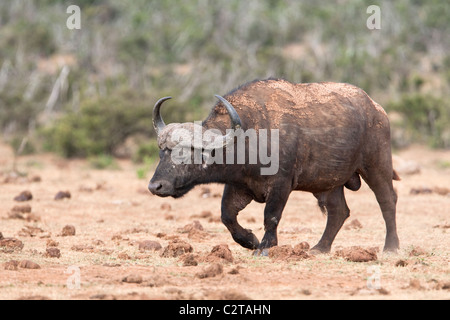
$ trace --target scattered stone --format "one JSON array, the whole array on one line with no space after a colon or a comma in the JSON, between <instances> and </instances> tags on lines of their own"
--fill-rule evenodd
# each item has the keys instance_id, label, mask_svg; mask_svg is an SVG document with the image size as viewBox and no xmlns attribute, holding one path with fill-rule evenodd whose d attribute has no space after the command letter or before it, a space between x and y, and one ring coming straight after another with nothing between
<instances>
[{"instance_id":1,"label":"scattered stone","mask_svg":"<svg viewBox=\"0 0 450 320\"><path fill-rule=\"evenodd\" d=\"M233 262L233 258L231 250L229 249L228 245L224 244L219 244L221 245L214 246L212 250L207 256L205 260L205 261L210 262L216 262L220 261Z\"/></svg>"},{"instance_id":2,"label":"scattered stone","mask_svg":"<svg viewBox=\"0 0 450 320\"><path fill-rule=\"evenodd\" d=\"M42 233L44 233L44 230L40 228L31 226L26 226L19 232L19 236L24 237L35 237Z\"/></svg>"},{"instance_id":3,"label":"scattered stone","mask_svg":"<svg viewBox=\"0 0 450 320\"><path fill-rule=\"evenodd\" d=\"M161 206L161 210L167 211L171 211L172 208L170 204L166 203L163 203Z\"/></svg>"},{"instance_id":4,"label":"scattered stone","mask_svg":"<svg viewBox=\"0 0 450 320\"><path fill-rule=\"evenodd\" d=\"M34 296L29 296L19 297L18 300L27 301L42 301L51 300L50 298L45 296L36 295Z\"/></svg>"},{"instance_id":5,"label":"scattered stone","mask_svg":"<svg viewBox=\"0 0 450 320\"><path fill-rule=\"evenodd\" d=\"M188 233L192 231L193 230L198 230L202 231L204 230L203 227L197 219L190 224L185 225L183 228L179 228L176 230L180 233Z\"/></svg>"},{"instance_id":6,"label":"scattered stone","mask_svg":"<svg viewBox=\"0 0 450 320\"><path fill-rule=\"evenodd\" d=\"M188 238L194 241L201 241L201 240L209 238L211 235L208 233L204 231L202 231L198 229L193 229L189 231Z\"/></svg>"},{"instance_id":7,"label":"scattered stone","mask_svg":"<svg viewBox=\"0 0 450 320\"><path fill-rule=\"evenodd\" d=\"M412 188L410 191L411 196L412 195L426 194L430 194L434 191L430 188L426 187L420 187L416 188Z\"/></svg>"},{"instance_id":8,"label":"scattered stone","mask_svg":"<svg viewBox=\"0 0 450 320\"><path fill-rule=\"evenodd\" d=\"M210 211L203 211L199 214L195 214L190 217L193 218L206 218L204 219L212 217L212 212Z\"/></svg>"},{"instance_id":9,"label":"scattered stone","mask_svg":"<svg viewBox=\"0 0 450 320\"><path fill-rule=\"evenodd\" d=\"M30 179L29 177L29 182L36 183L41 182L42 180L42 179L39 175L36 175L32 176Z\"/></svg>"},{"instance_id":10,"label":"scattered stone","mask_svg":"<svg viewBox=\"0 0 450 320\"><path fill-rule=\"evenodd\" d=\"M147 241L143 241L139 242L139 250L142 251L157 251L162 249L162 247L160 243L156 241L146 240Z\"/></svg>"},{"instance_id":11,"label":"scattered stone","mask_svg":"<svg viewBox=\"0 0 450 320\"><path fill-rule=\"evenodd\" d=\"M130 260L131 258L127 253L123 252L118 254L118 259L123 260Z\"/></svg>"},{"instance_id":12,"label":"scattered stone","mask_svg":"<svg viewBox=\"0 0 450 320\"><path fill-rule=\"evenodd\" d=\"M414 247L409 253L409 256L415 256L426 255L427 253L423 248L416 246L418 247Z\"/></svg>"},{"instance_id":13,"label":"scattered stone","mask_svg":"<svg viewBox=\"0 0 450 320\"><path fill-rule=\"evenodd\" d=\"M223 273L223 266L219 263L216 263L212 264L203 269L204 270L196 274L196 277L201 279L214 277Z\"/></svg>"},{"instance_id":14,"label":"scattered stone","mask_svg":"<svg viewBox=\"0 0 450 320\"><path fill-rule=\"evenodd\" d=\"M350 222L350 223L346 225L344 229L349 230L358 230L364 227L362 225L357 219L355 219Z\"/></svg>"},{"instance_id":15,"label":"scattered stone","mask_svg":"<svg viewBox=\"0 0 450 320\"><path fill-rule=\"evenodd\" d=\"M20 268L29 269L40 269L41 267L36 263L32 261L28 260L24 260L20 262L19 265Z\"/></svg>"},{"instance_id":16,"label":"scattered stone","mask_svg":"<svg viewBox=\"0 0 450 320\"><path fill-rule=\"evenodd\" d=\"M20 240L13 238L2 238L4 239L0 240L0 252L7 253L11 253L15 252L20 251L23 249L24 245Z\"/></svg>"},{"instance_id":17,"label":"scattered stone","mask_svg":"<svg viewBox=\"0 0 450 320\"><path fill-rule=\"evenodd\" d=\"M197 260L196 260L194 255L192 254L187 254L183 260L183 266L197 266L198 264Z\"/></svg>"},{"instance_id":18,"label":"scattered stone","mask_svg":"<svg viewBox=\"0 0 450 320\"><path fill-rule=\"evenodd\" d=\"M424 288L421 284L419 280L417 279L411 279L408 287L407 288L419 290L423 290Z\"/></svg>"},{"instance_id":19,"label":"scattered stone","mask_svg":"<svg viewBox=\"0 0 450 320\"><path fill-rule=\"evenodd\" d=\"M92 243L93 245L98 246L103 246L105 244L102 240L96 239L97 240L93 240Z\"/></svg>"},{"instance_id":20,"label":"scattered stone","mask_svg":"<svg viewBox=\"0 0 450 320\"><path fill-rule=\"evenodd\" d=\"M141 284L143 281L143 280L142 276L135 274L131 274L133 275L129 275L122 279L122 282L129 283Z\"/></svg>"},{"instance_id":21,"label":"scattered stone","mask_svg":"<svg viewBox=\"0 0 450 320\"><path fill-rule=\"evenodd\" d=\"M294 247L294 252L298 251L299 253L302 250L309 250L310 248L310 246L308 242L302 242L300 243L295 246Z\"/></svg>"},{"instance_id":22,"label":"scattered stone","mask_svg":"<svg viewBox=\"0 0 450 320\"><path fill-rule=\"evenodd\" d=\"M20 261L12 260L7 262L4 265L4 269L7 270L12 271L16 271L18 270L19 262Z\"/></svg>"},{"instance_id":23,"label":"scattered stone","mask_svg":"<svg viewBox=\"0 0 450 320\"><path fill-rule=\"evenodd\" d=\"M396 267L406 267L408 264L408 262L404 260L398 260L395 264Z\"/></svg>"},{"instance_id":24,"label":"scattered stone","mask_svg":"<svg viewBox=\"0 0 450 320\"><path fill-rule=\"evenodd\" d=\"M165 220L175 220L175 216L170 214L167 214L164 216Z\"/></svg>"},{"instance_id":25,"label":"scattered stone","mask_svg":"<svg viewBox=\"0 0 450 320\"><path fill-rule=\"evenodd\" d=\"M448 195L449 193L450 195L450 189L443 187L434 187L433 191L438 194L444 196Z\"/></svg>"},{"instance_id":26,"label":"scattered stone","mask_svg":"<svg viewBox=\"0 0 450 320\"><path fill-rule=\"evenodd\" d=\"M337 257L341 257L347 260L347 261L358 262L365 262L378 260L377 259L376 249L375 251L374 248L363 249L365 248L354 246L353 247L341 249L341 250L336 251L335 256Z\"/></svg>"},{"instance_id":27,"label":"scattered stone","mask_svg":"<svg viewBox=\"0 0 450 320\"><path fill-rule=\"evenodd\" d=\"M29 201L33 199L33 197L30 191L24 191L14 198L14 200L18 202L22 202Z\"/></svg>"},{"instance_id":28,"label":"scattered stone","mask_svg":"<svg viewBox=\"0 0 450 320\"><path fill-rule=\"evenodd\" d=\"M50 247L46 249L45 257L54 258L60 258L61 256L60 250L58 248L54 247Z\"/></svg>"},{"instance_id":29,"label":"scattered stone","mask_svg":"<svg viewBox=\"0 0 450 320\"><path fill-rule=\"evenodd\" d=\"M54 200L59 201L57 200L70 199L71 197L71 193L68 191L60 191L55 195Z\"/></svg>"},{"instance_id":30,"label":"scattered stone","mask_svg":"<svg viewBox=\"0 0 450 320\"><path fill-rule=\"evenodd\" d=\"M176 240L171 241L167 247L164 250L161 255L161 257L165 257L168 258L173 257L177 257L186 253L190 253L194 252L192 246L188 243L182 240L174 239Z\"/></svg>"},{"instance_id":31,"label":"scattered stone","mask_svg":"<svg viewBox=\"0 0 450 320\"><path fill-rule=\"evenodd\" d=\"M295 261L312 258L312 256L301 247L307 247L306 244L299 244L294 248L291 247L293 246L287 245L271 247L268 252L268 257L276 261L277 260L291 261L293 260Z\"/></svg>"},{"instance_id":32,"label":"scattered stone","mask_svg":"<svg viewBox=\"0 0 450 320\"><path fill-rule=\"evenodd\" d=\"M76 232L76 231L75 227L71 225L68 225L64 227L62 231L61 236L65 237L68 236L75 236Z\"/></svg>"},{"instance_id":33,"label":"scattered stone","mask_svg":"<svg viewBox=\"0 0 450 320\"><path fill-rule=\"evenodd\" d=\"M14 213L31 213L32 209L33 208L29 205L23 205L19 206L14 206L11 211Z\"/></svg>"},{"instance_id":34,"label":"scattered stone","mask_svg":"<svg viewBox=\"0 0 450 320\"><path fill-rule=\"evenodd\" d=\"M90 253L95 252L95 248L93 246L87 245L75 245L71 247L71 250L75 251L80 252Z\"/></svg>"},{"instance_id":35,"label":"scattered stone","mask_svg":"<svg viewBox=\"0 0 450 320\"><path fill-rule=\"evenodd\" d=\"M235 275L239 274L239 270L236 266L236 268L234 268L228 272L228 274Z\"/></svg>"},{"instance_id":36,"label":"scattered stone","mask_svg":"<svg viewBox=\"0 0 450 320\"><path fill-rule=\"evenodd\" d=\"M55 241L51 239L49 239L46 244L47 248L53 247L57 247L59 246L59 242Z\"/></svg>"}]
</instances>

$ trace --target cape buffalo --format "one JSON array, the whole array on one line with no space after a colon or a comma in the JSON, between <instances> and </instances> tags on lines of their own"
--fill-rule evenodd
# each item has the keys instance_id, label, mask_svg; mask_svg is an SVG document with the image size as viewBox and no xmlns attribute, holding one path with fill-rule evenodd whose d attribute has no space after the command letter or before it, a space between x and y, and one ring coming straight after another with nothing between
<instances>
[{"instance_id":1,"label":"cape buffalo","mask_svg":"<svg viewBox=\"0 0 450 320\"><path fill-rule=\"evenodd\" d=\"M400 247L396 229L396 208L397 196L391 180L400 180L392 166L389 119L383 108L375 102L361 89L350 84L325 82L317 83L295 84L279 79L256 80L237 88L223 97L215 96L220 100L213 108L206 120L199 124L186 123L165 125L160 114L161 104L171 97L161 98L156 104L153 111L153 123L158 136L160 151L160 161L149 184L149 190L154 194L162 197L169 196L176 198L183 196L196 185L210 183L225 183L221 208L221 220L230 232L234 240L245 248L256 249L255 254L267 254L268 248L277 245L277 229L282 213L291 191L295 190L311 192L317 199L320 207L327 216L327 223L323 236L312 251L329 252L334 239L350 212L344 196L344 187L356 191L361 187L361 176L374 193L381 209L386 226L385 251L395 251ZM186 137L174 139L172 135L177 129L183 129L184 134L193 136L196 129L202 132L213 128L219 132L222 149L216 148L216 152L236 151L233 157L239 157L238 151L232 129L244 132L248 130L278 130L279 136L277 172L271 175L262 175L260 169L268 166L258 158L256 163L249 163L247 154L245 163L205 163L191 162L175 164L172 155L175 146L182 141L192 141ZM251 231L242 227L237 220L237 215L253 200L266 204L264 211L265 233L261 243ZM203 142L183 146L193 152L204 152L207 148ZM268 147L269 151L275 150L273 141ZM245 145L246 153L251 146L248 140Z\"/></svg>"}]
</instances>

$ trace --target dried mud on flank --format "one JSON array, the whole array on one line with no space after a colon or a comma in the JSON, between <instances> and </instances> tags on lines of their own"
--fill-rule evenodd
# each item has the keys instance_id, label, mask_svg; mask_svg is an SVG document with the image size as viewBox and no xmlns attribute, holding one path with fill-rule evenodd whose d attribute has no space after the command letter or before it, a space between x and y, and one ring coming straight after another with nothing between
<instances>
[{"instance_id":1,"label":"dried mud on flank","mask_svg":"<svg viewBox=\"0 0 450 320\"><path fill-rule=\"evenodd\" d=\"M212 184L195 188L182 199L159 198L150 194L146 188L152 172L143 180L137 179L136 170L140 168L129 161L118 160L119 170L92 170L87 162L78 160L67 161L51 156L20 157L17 164L21 171L29 173L27 177L15 177L9 172L14 153L0 143L0 299L50 300L69 299L114 300L163 299L221 299L225 300L266 299L450 299L450 276L448 272L450 220L448 216L450 169L443 169L435 163L450 162L450 153L416 149L401 153L401 159L413 160L420 164L420 171L401 174L402 180L394 183L399 195L397 217L401 249L397 254L383 253L385 226L373 193L364 183L358 192L345 192L351 215L337 236L330 254L317 254L310 249L321 237L326 221L311 193L292 192L278 228L278 246L271 248L266 256L253 256L253 252L237 245L219 218L223 186ZM264 204L252 203L238 215L239 224L253 231L260 241L264 234ZM80 289L68 289L68 282L79 272ZM379 273L380 277L379 287L369 288L367 282ZM22 199L29 201L15 201L24 192ZM40 163L29 167L27 163Z\"/></svg>"}]
</instances>

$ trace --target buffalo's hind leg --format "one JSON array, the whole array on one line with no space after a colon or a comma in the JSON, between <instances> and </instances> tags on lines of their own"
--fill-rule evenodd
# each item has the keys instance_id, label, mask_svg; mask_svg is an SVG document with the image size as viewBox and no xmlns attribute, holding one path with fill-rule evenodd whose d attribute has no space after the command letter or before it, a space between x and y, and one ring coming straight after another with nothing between
<instances>
[{"instance_id":1,"label":"buffalo's hind leg","mask_svg":"<svg viewBox=\"0 0 450 320\"><path fill-rule=\"evenodd\" d=\"M325 230L318 244L311 249L312 252L327 253L331 250L331 246L337 234L345 221L350 216L350 211L346 203L343 186L324 193L316 194L313 195L319 200L319 205L322 209L326 208L327 216L327 222Z\"/></svg>"},{"instance_id":2,"label":"buffalo's hind leg","mask_svg":"<svg viewBox=\"0 0 450 320\"><path fill-rule=\"evenodd\" d=\"M386 226L386 235L384 251L396 252L399 248L399 240L396 227L396 211L397 195L393 187L392 180L393 173L392 169L389 168L384 171L378 169L369 170L366 174L362 176L374 193L381 209Z\"/></svg>"},{"instance_id":3,"label":"buffalo's hind leg","mask_svg":"<svg viewBox=\"0 0 450 320\"><path fill-rule=\"evenodd\" d=\"M250 249L255 249L259 246L259 242L255 235L250 231L252 230L245 229L238 223L237 218L238 213L246 207L253 199L250 195L243 190L234 186L226 185L223 193L221 209L221 220L230 232L234 240L243 247Z\"/></svg>"}]
</instances>

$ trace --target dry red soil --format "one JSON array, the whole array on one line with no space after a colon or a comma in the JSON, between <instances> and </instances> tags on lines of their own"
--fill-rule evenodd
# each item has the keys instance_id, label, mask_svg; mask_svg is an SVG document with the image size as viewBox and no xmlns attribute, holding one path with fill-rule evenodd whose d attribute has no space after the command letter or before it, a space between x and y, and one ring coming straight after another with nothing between
<instances>
[{"instance_id":1,"label":"dry red soil","mask_svg":"<svg viewBox=\"0 0 450 320\"><path fill-rule=\"evenodd\" d=\"M27 177L17 177L11 174L13 158L11 149L0 144L0 299L339 299L450 299L450 196L447 192L450 187L450 152L432 151L422 147L415 147L398 153L402 159L415 161L420 167L420 172L413 175L401 174L402 180L394 183L399 195L398 208L398 229L401 245L399 254L384 254L382 250L385 233L384 223L374 195L365 184L358 192L345 191L351 215L338 235L329 254L311 255L307 248L317 243L324 229L326 221L311 194L299 192L292 193L279 226L279 247L272 249L267 257L253 257L252 252L237 245L220 221L220 204L223 185L199 186L182 199L160 198L151 195L146 188L152 172L144 180L138 179L136 171L140 167L128 161L119 161L119 170L93 170L85 160L66 161L51 155L19 157L18 170L27 173ZM239 216L240 223L261 238L263 234L263 205L252 203ZM13 199L27 190L33 198L22 203Z\"/></svg>"}]
</instances>

